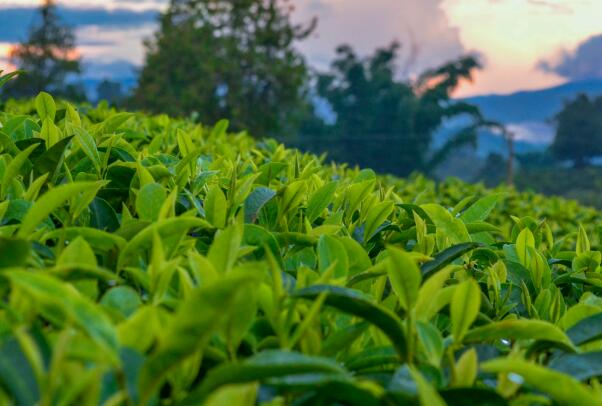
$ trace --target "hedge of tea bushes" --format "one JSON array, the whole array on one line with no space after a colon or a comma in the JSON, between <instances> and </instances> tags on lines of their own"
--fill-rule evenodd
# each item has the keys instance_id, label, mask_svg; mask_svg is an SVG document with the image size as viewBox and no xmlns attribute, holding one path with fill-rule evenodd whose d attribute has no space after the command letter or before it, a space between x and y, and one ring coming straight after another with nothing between
<instances>
[{"instance_id":1,"label":"hedge of tea bushes","mask_svg":"<svg viewBox=\"0 0 602 406\"><path fill-rule=\"evenodd\" d=\"M501 187L494 190L453 180L437 184L418 175L404 180L331 163L269 140L256 141L245 133L228 133L226 120L208 128L185 120L115 111L104 106L76 108L42 93L32 102L6 103L0 122L0 404L81 405L281 405L348 404L352 405L439 404L601 404L599 377L602 373L602 285L599 213L571 202Z\"/></svg>"}]
</instances>

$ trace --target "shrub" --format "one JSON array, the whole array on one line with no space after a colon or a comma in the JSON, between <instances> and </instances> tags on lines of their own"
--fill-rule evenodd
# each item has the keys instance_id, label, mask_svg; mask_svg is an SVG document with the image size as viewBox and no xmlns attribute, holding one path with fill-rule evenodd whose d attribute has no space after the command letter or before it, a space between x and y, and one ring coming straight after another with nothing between
<instances>
[{"instance_id":1,"label":"shrub","mask_svg":"<svg viewBox=\"0 0 602 406\"><path fill-rule=\"evenodd\" d=\"M343 404L484 404L529 403L600 404L598 377L602 371L602 300L597 295L602 285L596 212L572 202L501 188L494 191L452 180L438 185L421 177L402 180L340 165L324 165L318 157L287 148L271 140L256 142L244 133L228 134L226 120L210 128L163 116L151 117L102 108L78 110L43 93L33 102L9 103L0 115L0 296L0 403L5 404Z\"/></svg>"}]
</instances>

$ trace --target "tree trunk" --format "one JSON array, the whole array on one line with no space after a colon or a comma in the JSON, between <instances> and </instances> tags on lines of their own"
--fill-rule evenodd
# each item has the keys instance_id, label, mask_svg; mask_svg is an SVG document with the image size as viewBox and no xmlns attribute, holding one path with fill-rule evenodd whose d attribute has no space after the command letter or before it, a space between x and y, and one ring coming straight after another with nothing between
<instances>
[{"instance_id":1,"label":"tree trunk","mask_svg":"<svg viewBox=\"0 0 602 406\"><path fill-rule=\"evenodd\" d=\"M580 169L585 167L588 166L589 162L587 158L581 157L579 158L575 158L573 162L573 167L576 169Z\"/></svg>"},{"instance_id":2,"label":"tree trunk","mask_svg":"<svg viewBox=\"0 0 602 406\"><path fill-rule=\"evenodd\" d=\"M510 131L505 132L505 136L507 144L508 151L507 170L507 185L513 185L514 181L514 134Z\"/></svg>"}]
</instances>

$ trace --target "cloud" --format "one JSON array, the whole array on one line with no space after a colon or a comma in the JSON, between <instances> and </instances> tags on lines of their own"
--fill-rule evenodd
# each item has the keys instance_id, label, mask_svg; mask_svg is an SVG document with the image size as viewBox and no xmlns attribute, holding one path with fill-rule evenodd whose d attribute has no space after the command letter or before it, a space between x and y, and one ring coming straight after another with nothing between
<instances>
[{"instance_id":1,"label":"cloud","mask_svg":"<svg viewBox=\"0 0 602 406\"><path fill-rule=\"evenodd\" d=\"M330 13L333 9L333 7L325 1L323 0L311 0L305 7L306 11L323 14L328 13Z\"/></svg>"},{"instance_id":2,"label":"cloud","mask_svg":"<svg viewBox=\"0 0 602 406\"><path fill-rule=\"evenodd\" d=\"M528 3L533 6L540 7L548 11L556 13L565 14L569 14L573 13L573 8L565 3L561 3L556 1L540 0L527 0Z\"/></svg>"},{"instance_id":3,"label":"cloud","mask_svg":"<svg viewBox=\"0 0 602 406\"><path fill-rule=\"evenodd\" d=\"M138 11L118 8L110 10L102 8L82 8L59 6L58 13L64 22L74 27L96 26L107 27L136 27L156 21L158 15L156 10L146 10ZM0 42L14 42L22 40L27 34L28 28L36 17L37 9L33 7L0 7Z\"/></svg>"},{"instance_id":4,"label":"cloud","mask_svg":"<svg viewBox=\"0 0 602 406\"><path fill-rule=\"evenodd\" d=\"M531 6L536 9L543 10L551 13L564 14L572 14L574 11L573 4L569 5L561 0L526 0L525 3L526 5ZM496 4L504 3L504 2L508 3L508 0L489 0L489 3ZM572 0L572 3L576 3L580 0Z\"/></svg>"},{"instance_id":5,"label":"cloud","mask_svg":"<svg viewBox=\"0 0 602 406\"><path fill-rule=\"evenodd\" d=\"M551 143L553 141L555 132L553 126L545 122L529 121L507 124L507 129L514 133L515 141L525 141L534 144L542 144L546 145Z\"/></svg>"},{"instance_id":6,"label":"cloud","mask_svg":"<svg viewBox=\"0 0 602 406\"><path fill-rule=\"evenodd\" d=\"M322 70L327 68L334 57L336 47L343 43L350 43L361 56L372 54L376 48L384 46L396 40L403 44L399 63L401 72L406 64L411 66L406 73L414 75L468 52L461 42L458 28L451 26L445 11L441 7L445 0L301 0L292 0L295 8L292 19L296 22L309 22L314 17L319 17L317 31L309 38L297 44L311 66ZM109 3L117 9L106 9L99 6L62 6L58 9L63 20L75 28L78 47L84 59L107 62L123 60L138 66L142 63L144 55L142 39L151 37L157 26L158 9L135 9L131 7L138 6L167 4L167 0L113 0ZM15 42L26 36L27 28L34 17L35 8L0 6L0 42ZM99 74L111 71L116 66L98 66L96 70Z\"/></svg>"},{"instance_id":7,"label":"cloud","mask_svg":"<svg viewBox=\"0 0 602 406\"><path fill-rule=\"evenodd\" d=\"M162 6L168 3L170 1L168 0L114 0L115 3L132 4L141 4L153 6Z\"/></svg>"},{"instance_id":8,"label":"cloud","mask_svg":"<svg viewBox=\"0 0 602 406\"><path fill-rule=\"evenodd\" d=\"M415 74L459 56L467 51L461 43L458 29L451 26L444 11L441 7L444 0L359 0L313 0L299 3L294 18L298 22L309 21L310 17L318 16L318 26L313 36L298 45L308 58L310 63L320 69L325 69L333 58L335 48L342 43L350 43L360 55L369 55L378 47L382 47L396 40L402 43L401 66L412 60L411 73Z\"/></svg>"},{"instance_id":9,"label":"cloud","mask_svg":"<svg viewBox=\"0 0 602 406\"><path fill-rule=\"evenodd\" d=\"M602 34L591 37L580 43L575 50L571 52L564 50L554 57L542 60L536 66L541 70L547 72L555 73L570 80L582 80L596 78L602 78Z\"/></svg>"},{"instance_id":10,"label":"cloud","mask_svg":"<svg viewBox=\"0 0 602 406\"><path fill-rule=\"evenodd\" d=\"M111 27L91 25L92 26L82 26L76 30L76 34L79 52L82 54L84 60L88 59L101 60L107 62L123 60L131 63L135 65L139 65L143 62L144 54L143 40L151 37L156 28L156 24L152 23L149 23L134 27Z\"/></svg>"}]
</instances>

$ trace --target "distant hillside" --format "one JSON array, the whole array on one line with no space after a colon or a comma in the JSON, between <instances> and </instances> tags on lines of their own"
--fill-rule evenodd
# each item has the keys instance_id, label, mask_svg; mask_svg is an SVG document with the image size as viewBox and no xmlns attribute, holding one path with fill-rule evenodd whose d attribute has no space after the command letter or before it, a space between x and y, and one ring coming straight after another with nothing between
<instances>
[{"instance_id":1,"label":"distant hillside","mask_svg":"<svg viewBox=\"0 0 602 406\"><path fill-rule=\"evenodd\" d=\"M602 79L566 83L559 86L537 90L523 91L505 95L483 95L462 99L478 106L486 118L498 121L504 124L515 133L516 139L514 149L516 154L521 154L545 151L554 138L554 128L550 120L553 116L561 110L564 102L573 98L582 92L591 96L602 95ZM502 137L487 130L481 130L479 134L476 150L467 147L459 151L436 172L438 177L456 176L472 182L479 173L489 153L496 153L506 157L508 152L506 143ZM447 122L435 137L434 147L438 148L457 131L467 124L465 120L461 119Z\"/></svg>"},{"instance_id":2,"label":"distant hillside","mask_svg":"<svg viewBox=\"0 0 602 406\"><path fill-rule=\"evenodd\" d=\"M544 122L555 115L562 107L565 100L573 98L580 93L591 95L597 95L602 94L602 79L594 79L586 81L570 82L559 86L537 90L523 91L505 95L485 95L468 98L466 100L479 106L486 117L506 123Z\"/></svg>"},{"instance_id":3,"label":"distant hillside","mask_svg":"<svg viewBox=\"0 0 602 406\"><path fill-rule=\"evenodd\" d=\"M98 96L97 91L98 86L102 81L104 79L96 78L84 78L82 82L87 96L89 100L96 101ZM134 77L128 77L118 78L112 77L108 79L121 85L121 89L124 94L128 94L135 87L137 83L137 79Z\"/></svg>"}]
</instances>

